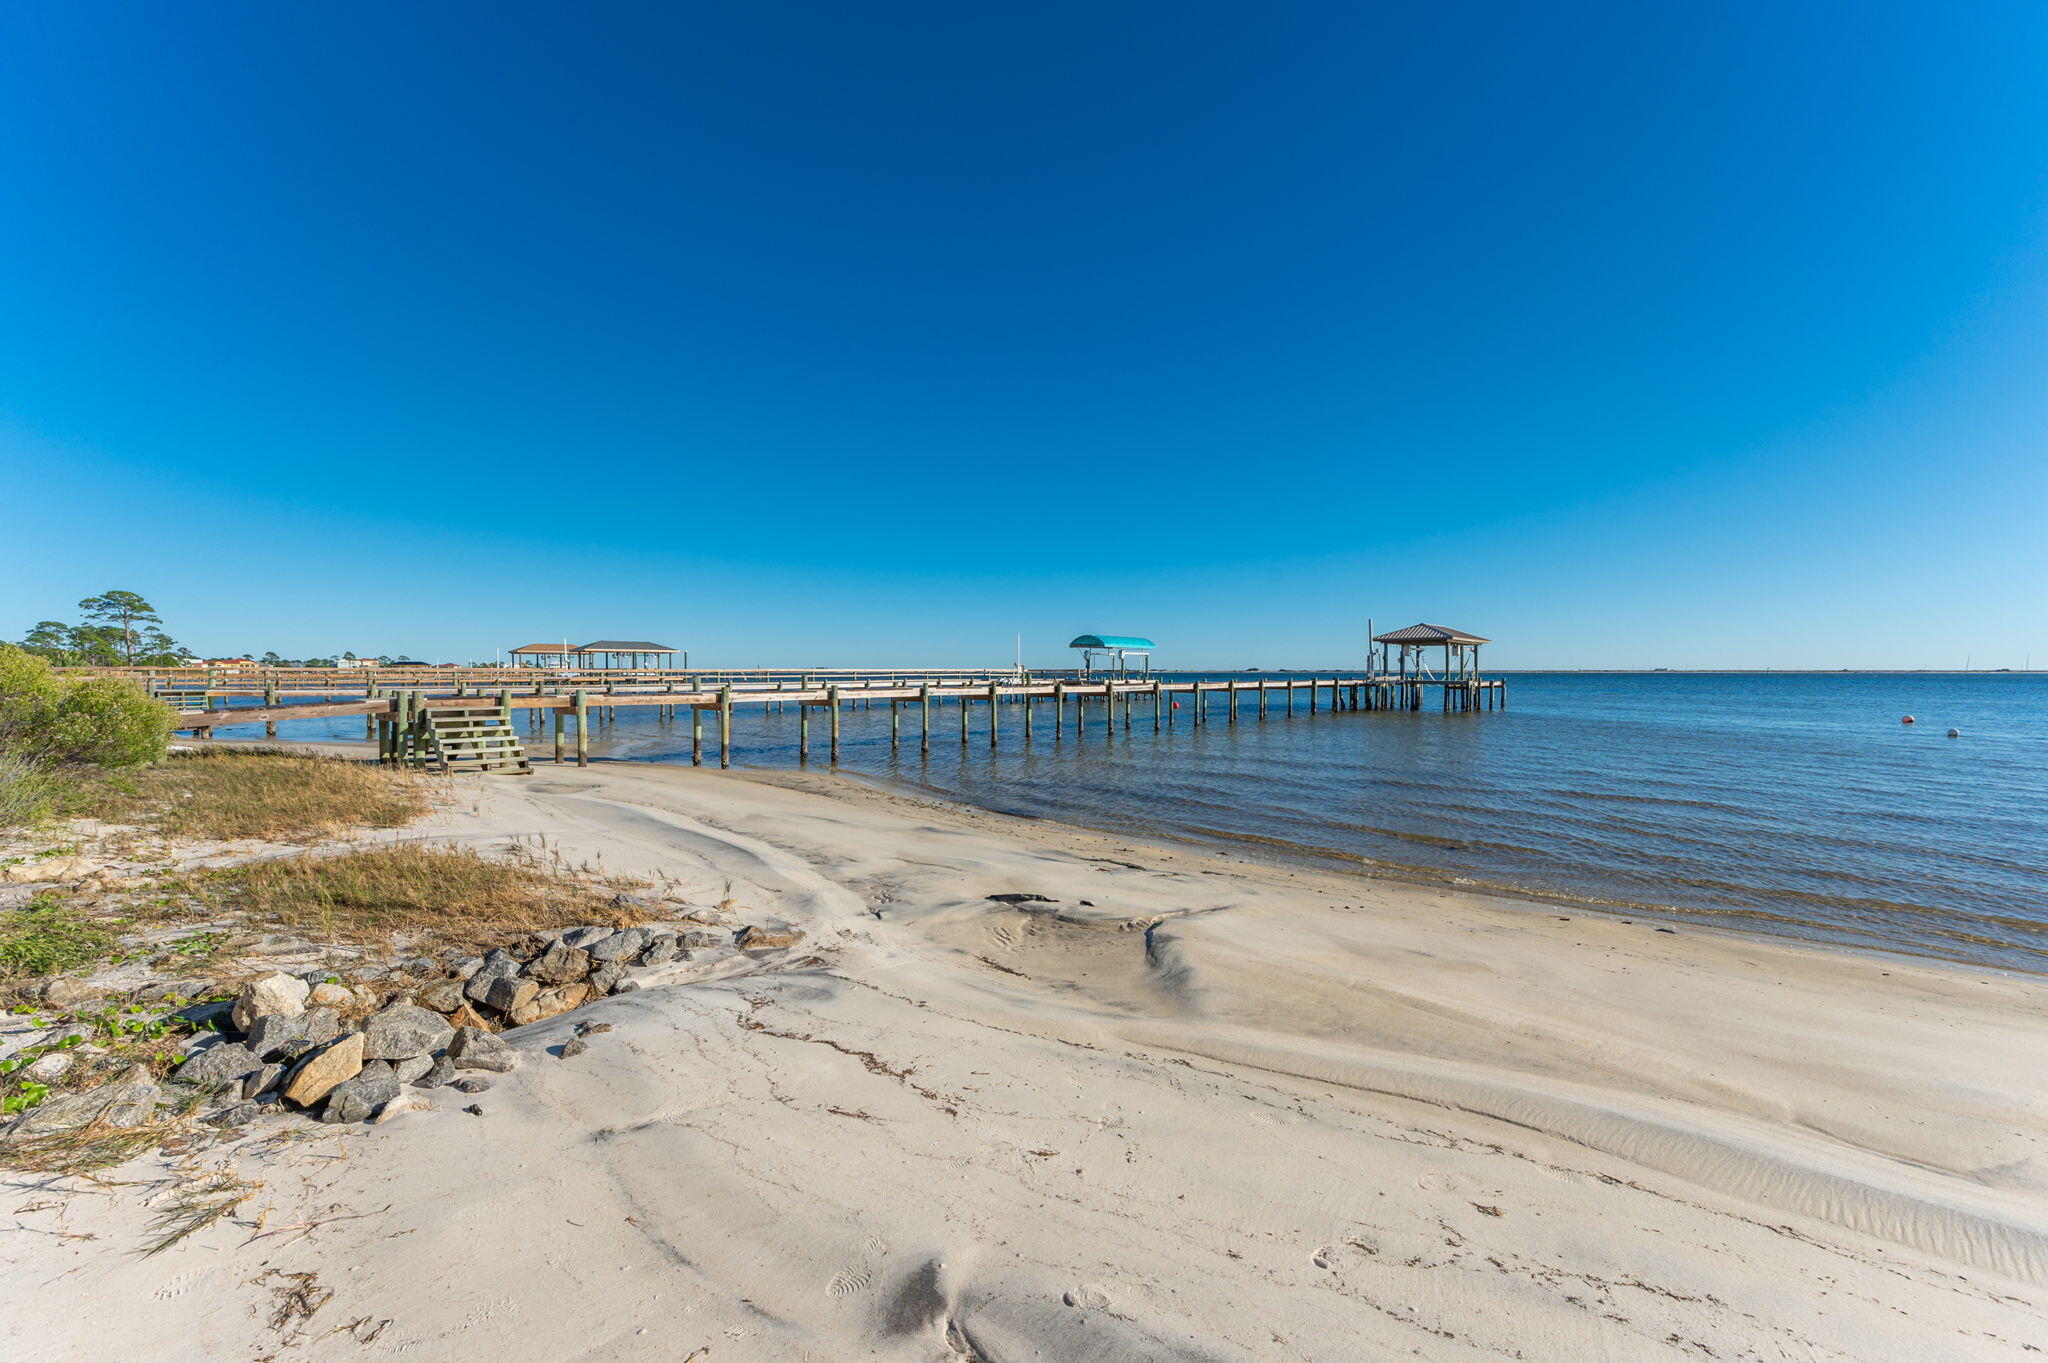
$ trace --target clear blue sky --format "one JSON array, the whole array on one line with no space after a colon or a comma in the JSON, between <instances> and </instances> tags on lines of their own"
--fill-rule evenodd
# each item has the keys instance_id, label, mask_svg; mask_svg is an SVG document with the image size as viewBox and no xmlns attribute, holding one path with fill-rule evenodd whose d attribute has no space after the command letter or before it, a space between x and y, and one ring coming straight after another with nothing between
<instances>
[{"instance_id":1,"label":"clear blue sky","mask_svg":"<svg viewBox=\"0 0 2048 1363\"><path fill-rule=\"evenodd\" d=\"M179 638L202 649L480 656L539 637L658 637L707 664L967 664L1054 659L1079 630L1152 633L1167 665L1324 665L1357 657L1364 625L1433 620L1495 636L1501 665L2019 665L2048 665L2048 11L2041 3L1756 5L946 4L17 4L0 24L0 638L113 586L149 595Z\"/></svg>"}]
</instances>

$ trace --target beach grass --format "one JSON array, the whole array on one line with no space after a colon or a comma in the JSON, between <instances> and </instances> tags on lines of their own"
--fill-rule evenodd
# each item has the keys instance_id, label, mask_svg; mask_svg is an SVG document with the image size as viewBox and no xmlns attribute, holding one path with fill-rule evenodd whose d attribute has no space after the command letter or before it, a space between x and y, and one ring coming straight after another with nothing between
<instances>
[{"instance_id":1,"label":"beach grass","mask_svg":"<svg viewBox=\"0 0 2048 1363\"><path fill-rule=\"evenodd\" d=\"M115 948L115 937L54 894L44 894L0 919L0 983L52 976L91 965L111 957Z\"/></svg>"},{"instance_id":2,"label":"beach grass","mask_svg":"<svg viewBox=\"0 0 2048 1363\"><path fill-rule=\"evenodd\" d=\"M349 760L261 751L204 750L173 754L166 762L104 781L92 812L106 821L141 824L168 836L227 840L255 838L311 842L353 829L401 827L427 812L430 788L418 774Z\"/></svg>"},{"instance_id":3,"label":"beach grass","mask_svg":"<svg viewBox=\"0 0 2048 1363\"><path fill-rule=\"evenodd\" d=\"M632 906L613 903L617 888L579 877L523 851L506 858L487 857L472 848L406 844L356 849L332 855L281 858L200 874L187 881L187 890L236 914L245 921L316 935L331 941L369 942L401 934L420 947L487 947L528 932L598 923L628 926L646 917Z\"/></svg>"}]
</instances>

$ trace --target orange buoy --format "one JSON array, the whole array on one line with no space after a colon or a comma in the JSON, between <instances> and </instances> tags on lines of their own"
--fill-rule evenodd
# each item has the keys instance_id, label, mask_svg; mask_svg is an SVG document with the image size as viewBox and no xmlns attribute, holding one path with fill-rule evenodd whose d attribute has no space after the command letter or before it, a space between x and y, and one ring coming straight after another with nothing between
<instances>
[{"instance_id":1,"label":"orange buoy","mask_svg":"<svg viewBox=\"0 0 2048 1363\"><path fill-rule=\"evenodd\" d=\"M1902 717L1901 724L1910 725L1915 723L1915 717L1909 714Z\"/></svg>"},{"instance_id":2,"label":"orange buoy","mask_svg":"<svg viewBox=\"0 0 2048 1363\"><path fill-rule=\"evenodd\" d=\"M1952 739L1961 737L1961 731L1956 728L1950 728L1947 732L1947 737Z\"/></svg>"}]
</instances>

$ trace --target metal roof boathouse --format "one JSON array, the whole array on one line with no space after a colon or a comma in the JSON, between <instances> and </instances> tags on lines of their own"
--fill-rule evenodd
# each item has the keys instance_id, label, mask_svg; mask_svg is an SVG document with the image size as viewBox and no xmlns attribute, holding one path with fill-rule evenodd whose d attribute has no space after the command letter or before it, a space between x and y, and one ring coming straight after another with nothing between
<instances>
[{"instance_id":1,"label":"metal roof boathouse","mask_svg":"<svg viewBox=\"0 0 2048 1363\"><path fill-rule=\"evenodd\" d=\"M1480 646L1492 641L1485 637L1432 623L1419 624L1371 636L1371 669L1375 680L1396 689L1397 708L1420 709L1422 690L1428 686L1440 686L1444 709L1475 709L1504 702L1504 686L1498 679L1487 680L1479 670ZM1441 670L1431 669L1427 650L1441 649Z\"/></svg>"},{"instance_id":2,"label":"metal roof boathouse","mask_svg":"<svg viewBox=\"0 0 2048 1363\"><path fill-rule=\"evenodd\" d=\"M613 670L671 667L678 650L652 641L601 640L572 647L564 643L533 643L510 650L509 655L516 666L548 667Z\"/></svg>"},{"instance_id":3,"label":"metal roof boathouse","mask_svg":"<svg viewBox=\"0 0 2048 1363\"><path fill-rule=\"evenodd\" d=\"M1083 634L1070 641L1069 648L1083 650L1081 674L1084 678L1092 673L1095 653L1104 653L1109 661L1105 670L1125 675L1128 671L1127 655L1136 655L1142 658L1141 672L1150 675L1150 655L1156 646L1151 639L1142 637L1094 634Z\"/></svg>"}]
</instances>

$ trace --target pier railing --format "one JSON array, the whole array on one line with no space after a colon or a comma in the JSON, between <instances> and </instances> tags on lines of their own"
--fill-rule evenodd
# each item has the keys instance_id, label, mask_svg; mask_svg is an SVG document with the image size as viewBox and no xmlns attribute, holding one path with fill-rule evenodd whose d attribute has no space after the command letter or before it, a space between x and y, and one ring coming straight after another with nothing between
<instances>
[{"instance_id":1,"label":"pier railing","mask_svg":"<svg viewBox=\"0 0 2048 1363\"><path fill-rule=\"evenodd\" d=\"M1247 709L1261 722L1274 713L1421 710L1427 690L1436 689L1445 713L1506 708L1506 686L1500 679L1296 676L1217 680L1018 680L1013 672L983 680L961 672L917 675L915 680L806 674L790 679L706 686L702 676L636 684L613 677L602 688L528 676L516 690L508 669L497 672L495 689L457 682L443 694L417 688L395 688L360 699L286 703L273 691L258 705L217 705L247 692L163 693L180 710L173 727L210 738L217 729L262 724L273 738L278 722L359 716L388 761L402 748L401 734L432 709L495 706L510 724L513 711L526 710L529 727L538 730L552 712L555 762L567 761L568 723L573 719L573 760L587 766L590 721L610 722L619 708L656 707L657 718L674 719L688 711L693 765L705 762L707 716L715 725L718 765L732 766L732 719L739 706L797 707L799 760L809 761L813 717L823 711L831 760L839 757L842 711L849 706L889 705L891 750L901 748L906 717L915 718L920 751L930 752L934 705L958 708L960 743L970 743L970 714L980 705L989 746L998 746L1004 705L1018 706L1023 739L1033 739L1040 707L1049 707L1052 737L1064 736L1070 720L1077 736L1087 733L1091 704L1106 733L1132 729L1134 709L1149 717L1154 732L1180 724L1206 728L1219 708L1225 724L1236 725Z\"/></svg>"}]
</instances>

